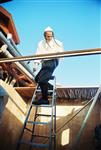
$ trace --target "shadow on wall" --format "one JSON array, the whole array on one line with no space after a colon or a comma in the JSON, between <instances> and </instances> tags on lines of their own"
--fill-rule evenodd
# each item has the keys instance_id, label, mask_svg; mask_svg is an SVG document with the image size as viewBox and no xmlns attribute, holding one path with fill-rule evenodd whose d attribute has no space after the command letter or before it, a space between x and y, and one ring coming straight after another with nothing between
<instances>
[{"instance_id":1,"label":"shadow on wall","mask_svg":"<svg viewBox=\"0 0 101 150\"><path fill-rule=\"evenodd\" d=\"M67 104L67 108L66 106L60 106L59 107L61 107L61 112L64 112L64 109L67 113L67 116L65 112L64 114L66 115L62 117L60 115L60 119L57 120L57 150L71 150L72 147L77 137L77 135L80 129L84 119L86 115L89 108L89 106L88 106L83 110L73 119L69 122L68 121L71 117L83 107L82 103L74 102L70 102ZM94 137L94 130L96 125L99 124L100 120L100 109L99 104L100 106L100 102L99 99L97 103L94 108L94 109L91 114L88 120L85 128L80 138L80 140L77 144L75 148L75 150L87 150L91 149L92 150L96 150L96 147ZM59 114L63 115L61 114L59 110ZM58 109L58 105L57 107ZM66 123L67 122L69 123Z\"/></svg>"},{"instance_id":2,"label":"shadow on wall","mask_svg":"<svg viewBox=\"0 0 101 150\"><path fill-rule=\"evenodd\" d=\"M5 83L4 81L0 80L0 89L3 89L6 93L7 96L2 96L0 92L0 150L6 150L10 149L11 150L15 150L17 141L21 131L25 118L28 106L16 91L13 87Z\"/></svg>"},{"instance_id":3,"label":"shadow on wall","mask_svg":"<svg viewBox=\"0 0 101 150\"><path fill-rule=\"evenodd\" d=\"M0 98L0 110L3 110L0 113L0 150L6 150L11 149L9 150L14 150L16 149L16 145L21 132L22 126L23 128L23 123L25 119L26 113L25 113L22 111L21 110L14 101L7 96L5 98L1 100Z\"/></svg>"},{"instance_id":4,"label":"shadow on wall","mask_svg":"<svg viewBox=\"0 0 101 150\"><path fill-rule=\"evenodd\" d=\"M23 125L21 120L17 119L18 118L17 115L18 115L16 111L16 117L14 113L15 113L14 107L12 106L10 106L10 110L11 109L10 111L7 107L8 103L10 103L10 100L12 103L12 100L8 98L7 99L7 95L5 98L1 100L0 98L0 101L1 107L0 107L2 111L1 113L0 111L0 117L1 115L0 122L0 150L9 150L7 149L13 150L15 149L17 141L18 141L18 138L20 134L22 126ZM15 107L17 107L16 104Z\"/></svg>"},{"instance_id":5,"label":"shadow on wall","mask_svg":"<svg viewBox=\"0 0 101 150\"><path fill-rule=\"evenodd\" d=\"M6 150L10 149L11 150L15 150L17 141L18 141L18 138L20 134L22 126L22 123L9 111L5 108L5 109L2 116L2 123L0 125L0 150Z\"/></svg>"}]
</instances>

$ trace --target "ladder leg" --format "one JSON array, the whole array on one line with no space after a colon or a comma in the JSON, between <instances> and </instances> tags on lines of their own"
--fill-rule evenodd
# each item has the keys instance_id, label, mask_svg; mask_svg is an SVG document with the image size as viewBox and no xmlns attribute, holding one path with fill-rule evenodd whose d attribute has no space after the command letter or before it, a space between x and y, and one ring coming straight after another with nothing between
<instances>
[{"instance_id":1,"label":"ladder leg","mask_svg":"<svg viewBox=\"0 0 101 150\"><path fill-rule=\"evenodd\" d=\"M36 93L36 90L35 91L32 98L31 104L27 113L24 123L20 136L16 147L16 150L19 150L20 148L20 142L23 136L24 130L26 127L27 122L32 108L32 102L35 97ZM36 88L37 90L38 85L37 84Z\"/></svg>"},{"instance_id":2,"label":"ladder leg","mask_svg":"<svg viewBox=\"0 0 101 150\"><path fill-rule=\"evenodd\" d=\"M53 88L52 101L52 106L51 119L50 129L50 133L49 146L49 150L55 149L54 150L56 149L56 80L54 76L54 83ZM53 140L54 137L54 142Z\"/></svg>"},{"instance_id":3,"label":"ladder leg","mask_svg":"<svg viewBox=\"0 0 101 150\"><path fill-rule=\"evenodd\" d=\"M31 137L30 142L32 142L34 138L35 125L36 124L33 124ZM37 115L36 115L38 111L38 107L36 105L35 109L35 113L33 121L34 123L36 121ZM34 97L35 97L38 89L38 83L37 85ZM30 144L29 150L32 150L32 146ZM32 101L33 103L33 100Z\"/></svg>"},{"instance_id":4,"label":"ladder leg","mask_svg":"<svg viewBox=\"0 0 101 150\"><path fill-rule=\"evenodd\" d=\"M54 150L56 150L56 104L54 107L54 132L53 130L54 134Z\"/></svg>"},{"instance_id":5,"label":"ladder leg","mask_svg":"<svg viewBox=\"0 0 101 150\"><path fill-rule=\"evenodd\" d=\"M54 78L54 150L56 150L56 78Z\"/></svg>"},{"instance_id":6,"label":"ladder leg","mask_svg":"<svg viewBox=\"0 0 101 150\"><path fill-rule=\"evenodd\" d=\"M24 124L19 138L17 145L16 150L19 150L20 146L20 142L23 136L24 130L26 126L27 122L28 119L32 108L32 105L31 105L28 111Z\"/></svg>"},{"instance_id":7,"label":"ladder leg","mask_svg":"<svg viewBox=\"0 0 101 150\"><path fill-rule=\"evenodd\" d=\"M35 125L34 123L32 129L32 133L31 137L30 142L33 142L34 137ZM35 122L37 117L37 114L36 116L38 109L37 105L36 107L34 119L33 121ZM29 150L32 150L32 146L30 146Z\"/></svg>"},{"instance_id":8,"label":"ladder leg","mask_svg":"<svg viewBox=\"0 0 101 150\"><path fill-rule=\"evenodd\" d=\"M49 138L50 136L49 141L49 150L52 150L52 138L53 126L53 108L52 106L51 115L51 120L50 127L50 131L49 135L50 133Z\"/></svg>"}]
</instances>

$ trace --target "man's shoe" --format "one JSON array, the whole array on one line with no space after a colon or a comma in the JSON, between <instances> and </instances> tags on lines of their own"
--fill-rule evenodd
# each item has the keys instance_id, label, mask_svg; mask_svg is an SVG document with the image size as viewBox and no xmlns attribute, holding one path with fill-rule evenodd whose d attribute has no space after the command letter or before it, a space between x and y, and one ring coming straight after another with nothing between
<instances>
[{"instance_id":1,"label":"man's shoe","mask_svg":"<svg viewBox=\"0 0 101 150\"><path fill-rule=\"evenodd\" d=\"M35 105L39 105L46 104L44 105L49 104L49 101L47 100L41 99L39 100L34 101L31 103Z\"/></svg>"}]
</instances>

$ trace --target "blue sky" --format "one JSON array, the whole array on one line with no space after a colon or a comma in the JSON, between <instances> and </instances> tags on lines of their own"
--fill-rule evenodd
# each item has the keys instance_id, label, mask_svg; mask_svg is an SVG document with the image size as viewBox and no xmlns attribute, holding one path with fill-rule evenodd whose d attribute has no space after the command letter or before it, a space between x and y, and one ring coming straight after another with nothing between
<instances>
[{"instance_id":1,"label":"blue sky","mask_svg":"<svg viewBox=\"0 0 101 150\"><path fill-rule=\"evenodd\" d=\"M48 0L50 1L42 0L14 0L11 2L2 4L2 6L8 10L11 13L14 20L17 31L20 38L20 44L17 46L20 51L23 55L34 55L37 47L37 43L42 39L43 39L43 33L44 29L48 26L52 27L54 31L56 39L57 39L63 42L64 47L65 51L76 50L80 50L93 48L97 48L101 46L100 39L100 32L101 34L100 27L100 0L53 0ZM54 74L56 74L57 79L57 83L59 83L65 86L95 86L100 84L100 72L101 74L100 67L100 55L95 55L97 56L92 55L94 56L83 56L77 57L65 58L61 61L59 66L56 70Z\"/></svg>"}]
</instances>

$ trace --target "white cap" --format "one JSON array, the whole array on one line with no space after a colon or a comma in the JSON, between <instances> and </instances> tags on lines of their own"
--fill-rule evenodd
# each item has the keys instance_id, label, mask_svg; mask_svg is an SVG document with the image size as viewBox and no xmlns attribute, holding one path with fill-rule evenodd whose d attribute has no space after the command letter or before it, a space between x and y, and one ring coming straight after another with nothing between
<instances>
[{"instance_id":1,"label":"white cap","mask_svg":"<svg viewBox=\"0 0 101 150\"><path fill-rule=\"evenodd\" d=\"M48 26L44 31L45 32L49 31L53 32L53 29L52 28Z\"/></svg>"}]
</instances>

